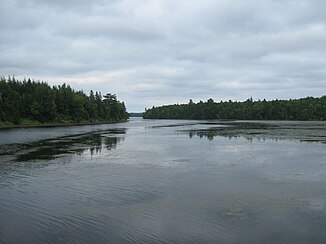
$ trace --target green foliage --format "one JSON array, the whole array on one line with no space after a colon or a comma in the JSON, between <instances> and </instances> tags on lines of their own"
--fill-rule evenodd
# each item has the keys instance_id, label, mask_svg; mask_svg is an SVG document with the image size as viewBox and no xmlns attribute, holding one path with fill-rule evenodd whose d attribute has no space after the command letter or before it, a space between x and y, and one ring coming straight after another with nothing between
<instances>
[{"instance_id":1,"label":"green foliage","mask_svg":"<svg viewBox=\"0 0 326 244\"><path fill-rule=\"evenodd\" d=\"M10 77L7 79L0 77L0 125L8 123L17 124L26 121L35 121L40 123L65 122L69 121L76 123L83 121L98 122L105 121L112 122L123 121L127 120L129 116L127 112L124 103L117 100L116 95L108 93L103 100L100 92L95 95L92 90L89 96L80 91L75 91L68 85L50 87L47 83L28 80L18 81Z\"/></svg>"},{"instance_id":2,"label":"green foliage","mask_svg":"<svg viewBox=\"0 0 326 244\"><path fill-rule=\"evenodd\" d=\"M154 107L145 111L142 118L149 119L196 119L200 120L205 119L226 119L249 120L326 120L326 96L318 98L309 97L298 99L283 100L261 101L262 100L255 101L251 98L243 102L232 101L224 102L223 101L216 103L213 99L209 99L205 102L193 103L191 99L188 104L178 104L158 107Z\"/></svg>"}]
</instances>

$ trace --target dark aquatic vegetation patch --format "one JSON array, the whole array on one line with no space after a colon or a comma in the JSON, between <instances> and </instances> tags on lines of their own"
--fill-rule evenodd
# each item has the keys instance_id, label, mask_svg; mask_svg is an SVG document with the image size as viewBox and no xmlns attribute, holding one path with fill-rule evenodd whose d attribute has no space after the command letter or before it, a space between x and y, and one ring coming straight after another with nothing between
<instances>
[{"instance_id":1,"label":"dark aquatic vegetation patch","mask_svg":"<svg viewBox=\"0 0 326 244\"><path fill-rule=\"evenodd\" d=\"M107 135L118 134L126 134L126 130L128 129L125 128L117 128L113 129L110 129L102 131L101 130L102 134L102 135L106 135L107 133Z\"/></svg>"},{"instance_id":2,"label":"dark aquatic vegetation patch","mask_svg":"<svg viewBox=\"0 0 326 244\"><path fill-rule=\"evenodd\" d=\"M310 142L321 143L326 144L326 140L321 140L307 139L303 139L299 141L304 142Z\"/></svg>"},{"instance_id":3,"label":"dark aquatic vegetation patch","mask_svg":"<svg viewBox=\"0 0 326 244\"><path fill-rule=\"evenodd\" d=\"M238 122L218 122L209 124L205 123L203 124L210 125L215 125L203 129L199 129L179 130L179 132L188 134L191 139L195 136L202 138L207 138L208 140L212 140L216 137L224 137L229 139L239 137L243 137L247 139L251 139L255 138L260 139L272 139L276 140L281 139L293 139L308 142L313 142L326 143L326 123L319 123L319 124L296 122L287 123L271 122L245 122L242 121Z\"/></svg>"},{"instance_id":4,"label":"dark aquatic vegetation patch","mask_svg":"<svg viewBox=\"0 0 326 244\"><path fill-rule=\"evenodd\" d=\"M69 151L61 150L57 150L53 148L38 148L37 150L26 153L20 154L22 155L17 155L15 161L18 162L24 162L34 160L49 160L57 158L60 155L67 153Z\"/></svg>"},{"instance_id":5,"label":"dark aquatic vegetation patch","mask_svg":"<svg viewBox=\"0 0 326 244\"><path fill-rule=\"evenodd\" d=\"M167 128L180 127L184 126L188 126L200 124L201 123L181 123L179 124L169 124L165 125L151 126L145 127L148 129L152 129Z\"/></svg>"},{"instance_id":6,"label":"dark aquatic vegetation patch","mask_svg":"<svg viewBox=\"0 0 326 244\"><path fill-rule=\"evenodd\" d=\"M116 135L126 134L126 129L122 128L117 129L102 130L93 132L85 133L74 135L65 136L57 138L44 140L33 143L27 144L2 145L0 149L0 156L4 156L9 155L14 156L14 161L18 162L22 162L38 160L51 160L66 154L81 154L87 150L90 150L91 155L100 153L103 148L107 150L115 149L117 144L124 138Z\"/></svg>"}]
</instances>

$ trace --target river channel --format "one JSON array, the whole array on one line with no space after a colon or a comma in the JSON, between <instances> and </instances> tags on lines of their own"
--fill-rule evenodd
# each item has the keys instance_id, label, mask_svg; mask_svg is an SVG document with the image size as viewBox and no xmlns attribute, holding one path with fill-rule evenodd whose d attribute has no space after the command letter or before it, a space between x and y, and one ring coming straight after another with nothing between
<instances>
[{"instance_id":1,"label":"river channel","mask_svg":"<svg viewBox=\"0 0 326 244\"><path fill-rule=\"evenodd\" d=\"M232 121L146 120L132 117L129 122L115 124L44 128L29 128L0 130L0 243L326 243L326 122Z\"/></svg>"}]
</instances>

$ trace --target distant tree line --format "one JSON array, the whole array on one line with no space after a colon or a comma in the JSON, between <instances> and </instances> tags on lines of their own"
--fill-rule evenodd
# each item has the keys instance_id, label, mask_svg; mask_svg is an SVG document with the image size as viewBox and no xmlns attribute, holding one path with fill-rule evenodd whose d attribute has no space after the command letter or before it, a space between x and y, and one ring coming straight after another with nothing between
<instances>
[{"instance_id":1,"label":"distant tree line","mask_svg":"<svg viewBox=\"0 0 326 244\"><path fill-rule=\"evenodd\" d=\"M61 123L77 123L85 121L90 122L100 122L105 121L112 122L123 121L127 120L129 116L124 103L117 100L116 95L109 93L103 96L98 92L91 91L88 96L82 91L75 91L70 86L65 84L51 87L45 82L33 81L29 79L21 81L17 80L13 77L6 78L2 77L0 79L0 121L7 122L11 122L15 124L19 124L24 120L30 120L45 123L57 122Z\"/></svg>"},{"instance_id":2,"label":"distant tree line","mask_svg":"<svg viewBox=\"0 0 326 244\"><path fill-rule=\"evenodd\" d=\"M274 100L270 101L262 100L255 101L251 98L243 102L235 101L224 101L216 102L212 99L210 99L205 102L201 101L195 104L192 100L187 104L179 104L156 107L150 109L146 109L143 115L143 118L148 119L194 119L198 120L221 119L252 120L326 120L326 95L319 98L309 97L299 99L281 100Z\"/></svg>"},{"instance_id":3,"label":"distant tree line","mask_svg":"<svg viewBox=\"0 0 326 244\"><path fill-rule=\"evenodd\" d=\"M131 116L129 117L142 117L143 115L143 113L140 113L132 112L128 114Z\"/></svg>"}]
</instances>

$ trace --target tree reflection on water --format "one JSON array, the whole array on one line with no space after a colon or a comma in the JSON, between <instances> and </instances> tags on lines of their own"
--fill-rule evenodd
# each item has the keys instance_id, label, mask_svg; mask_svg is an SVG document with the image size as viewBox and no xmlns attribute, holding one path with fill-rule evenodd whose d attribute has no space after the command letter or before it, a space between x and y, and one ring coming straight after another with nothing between
<instances>
[{"instance_id":1,"label":"tree reflection on water","mask_svg":"<svg viewBox=\"0 0 326 244\"><path fill-rule=\"evenodd\" d=\"M101 152L103 149L108 150L116 149L116 145L122 140L124 139L121 135L126 133L126 129L122 128L114 129L104 130L81 134L61 137L57 138L39 141L34 143L26 144L18 144L10 145L6 147L0 148L0 157L9 156L14 156L13 161L20 162L24 162L36 160L51 160L66 154L81 154L88 150L89 150L91 155L102 153Z\"/></svg>"},{"instance_id":2,"label":"tree reflection on water","mask_svg":"<svg viewBox=\"0 0 326 244\"><path fill-rule=\"evenodd\" d=\"M251 122L239 122L237 123L233 122L231 123L216 123L209 126L207 123L207 128L184 130L180 130L177 132L186 133L189 135L189 138L193 138L195 136L201 138L207 138L208 140L212 140L216 137L221 137L230 139L235 138L241 137L246 139L252 143L253 139L262 140L270 139L275 141L284 139L297 140L308 142L326 143L326 128L325 123L321 123L317 125L309 125L295 122L289 123L266 122L268 123L258 122L253 123Z\"/></svg>"}]
</instances>

